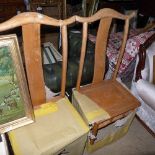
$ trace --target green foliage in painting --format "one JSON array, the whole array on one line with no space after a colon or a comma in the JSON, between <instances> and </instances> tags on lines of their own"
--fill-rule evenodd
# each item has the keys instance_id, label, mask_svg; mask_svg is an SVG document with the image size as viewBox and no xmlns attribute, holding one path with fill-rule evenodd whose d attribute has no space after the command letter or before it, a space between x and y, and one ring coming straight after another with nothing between
<instances>
[{"instance_id":1,"label":"green foliage in painting","mask_svg":"<svg viewBox=\"0 0 155 155\"><path fill-rule=\"evenodd\" d=\"M20 92L17 79L15 72L15 66L14 66L10 51L9 52L9 48L4 46L0 48L0 124L15 120L16 119L23 117L25 114L24 108L23 101L20 95Z\"/></svg>"}]
</instances>

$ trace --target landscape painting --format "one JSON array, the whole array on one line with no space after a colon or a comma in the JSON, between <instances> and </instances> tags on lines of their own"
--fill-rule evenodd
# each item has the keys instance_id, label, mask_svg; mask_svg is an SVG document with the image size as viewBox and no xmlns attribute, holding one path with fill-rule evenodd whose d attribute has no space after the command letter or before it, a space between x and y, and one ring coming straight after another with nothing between
<instances>
[{"instance_id":1,"label":"landscape painting","mask_svg":"<svg viewBox=\"0 0 155 155\"><path fill-rule=\"evenodd\" d=\"M0 133L3 133L16 128L30 123L33 122L33 116L31 103L24 73L23 65L22 63L18 45L16 36L14 35L12 36L3 36L0 40Z\"/></svg>"}]
</instances>

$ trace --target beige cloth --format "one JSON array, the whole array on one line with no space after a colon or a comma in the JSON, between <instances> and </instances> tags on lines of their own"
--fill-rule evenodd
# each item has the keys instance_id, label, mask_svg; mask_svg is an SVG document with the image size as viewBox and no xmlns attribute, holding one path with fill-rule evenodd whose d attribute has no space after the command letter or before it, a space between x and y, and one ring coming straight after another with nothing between
<instances>
[{"instance_id":1,"label":"beige cloth","mask_svg":"<svg viewBox=\"0 0 155 155\"><path fill-rule=\"evenodd\" d=\"M154 85L151 83L145 80L141 79L136 82L135 83L135 87L136 85L137 92L144 102L148 105L154 110L155 110L155 85Z\"/></svg>"},{"instance_id":2,"label":"beige cloth","mask_svg":"<svg viewBox=\"0 0 155 155\"><path fill-rule=\"evenodd\" d=\"M51 155L59 153L64 151L65 152L70 152L67 154L72 155L79 155L83 153L83 151L87 137L87 134L89 130L85 123L84 122L76 111L68 100L68 99L64 98L55 103L52 103L44 104L44 106L38 110L35 110L36 122L32 124L22 127L10 132L9 135L11 142L12 145L16 155ZM73 145L75 143L77 146Z\"/></svg>"},{"instance_id":3,"label":"beige cloth","mask_svg":"<svg viewBox=\"0 0 155 155\"><path fill-rule=\"evenodd\" d=\"M75 107L79 112L82 116L85 121L89 124L93 124L91 123L99 121L101 120L105 120L109 118L110 118L110 116L105 110L100 107L94 102L85 95L82 94L75 90L73 90L72 102Z\"/></svg>"}]
</instances>

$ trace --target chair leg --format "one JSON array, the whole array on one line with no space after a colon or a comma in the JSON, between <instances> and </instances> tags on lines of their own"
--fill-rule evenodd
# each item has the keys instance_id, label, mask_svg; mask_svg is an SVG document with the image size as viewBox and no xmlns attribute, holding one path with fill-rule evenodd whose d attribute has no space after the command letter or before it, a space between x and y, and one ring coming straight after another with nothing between
<instances>
[{"instance_id":1,"label":"chair leg","mask_svg":"<svg viewBox=\"0 0 155 155\"><path fill-rule=\"evenodd\" d=\"M94 124L92 130L92 134L95 138L96 137L98 132L98 128L99 124L95 123ZM97 139L90 137L90 144L93 145L95 140Z\"/></svg>"}]
</instances>

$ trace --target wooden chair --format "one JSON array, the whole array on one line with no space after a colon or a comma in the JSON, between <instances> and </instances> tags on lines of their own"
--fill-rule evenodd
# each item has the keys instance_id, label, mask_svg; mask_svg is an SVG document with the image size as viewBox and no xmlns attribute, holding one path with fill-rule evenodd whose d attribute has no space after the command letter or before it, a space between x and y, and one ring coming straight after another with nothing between
<instances>
[{"instance_id":1,"label":"wooden chair","mask_svg":"<svg viewBox=\"0 0 155 155\"><path fill-rule=\"evenodd\" d=\"M67 65L67 26L72 23L74 23L76 18L75 16L69 19L65 20L57 20L38 13L26 12L28 13L22 13L16 16L5 22L0 24L0 33L18 27L22 26L23 48L24 60L26 68L26 72L30 94L32 102L34 108L35 118L35 122L27 126L25 126L9 132L9 136L13 150L15 154L32 155L38 155L45 154L43 155L56 154L62 154L66 152L69 154L75 154L79 155L83 153L83 151L87 137L89 129L69 101L65 96L66 75ZM46 103L46 97L45 86L43 76L42 64L41 51L40 30L41 24L52 26L60 27L62 32L63 59L62 64L62 72L61 89L60 96L54 97L50 102Z\"/></svg>"},{"instance_id":2,"label":"wooden chair","mask_svg":"<svg viewBox=\"0 0 155 155\"><path fill-rule=\"evenodd\" d=\"M72 102L82 116L86 123L90 125L92 129L90 139L90 144L94 144L97 134L99 129L103 128L112 123L126 116L133 111L140 105L137 99L121 84L116 80L119 68L122 58L127 38L129 23L130 18L134 15L124 15L110 9L103 9L95 14L95 15L89 18L83 18L77 17L77 21L81 22L83 25L83 35L81 53L79 69L77 82L76 89L73 90ZM109 31L111 23L113 18L123 20L125 24L124 23L124 28L123 39L121 47L119 50L119 54L116 67L115 68L112 79L108 80L103 80L105 72L105 59L106 49ZM88 23L91 23L98 20L100 20L99 26L96 39L95 52L95 58L94 71L93 80L91 84L82 86L80 87L81 83L82 73L85 57L87 38L88 27Z\"/></svg>"}]
</instances>

